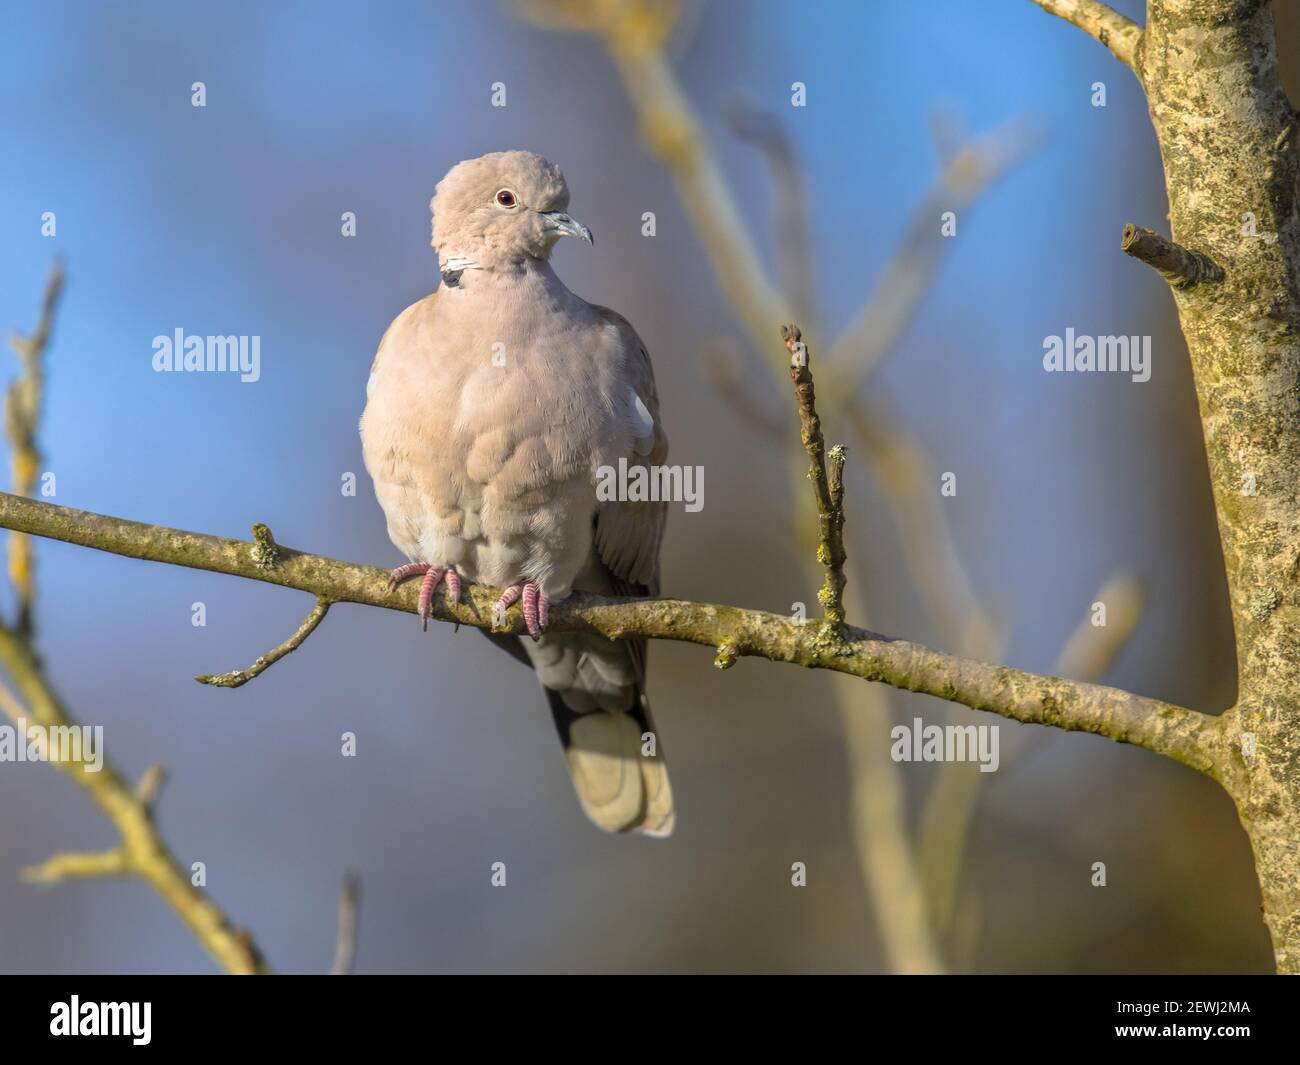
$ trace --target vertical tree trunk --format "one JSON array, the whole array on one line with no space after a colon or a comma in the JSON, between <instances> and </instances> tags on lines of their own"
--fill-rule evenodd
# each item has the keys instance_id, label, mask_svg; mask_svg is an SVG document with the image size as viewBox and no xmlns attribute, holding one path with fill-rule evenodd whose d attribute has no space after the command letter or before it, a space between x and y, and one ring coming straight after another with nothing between
<instances>
[{"instance_id":1,"label":"vertical tree trunk","mask_svg":"<svg viewBox=\"0 0 1300 1065\"><path fill-rule=\"evenodd\" d=\"M1226 271L1225 280L1173 291L1194 371L1232 605L1238 668L1238 699L1226 722L1223 784L1232 795L1252 845L1279 973L1300 973L1300 586L1300 221L1297 216L1297 115L1286 98L1279 72L1271 5L1265 0L1149 0L1147 26L1135 56L1163 156L1174 241L1206 255Z\"/></svg>"}]
</instances>

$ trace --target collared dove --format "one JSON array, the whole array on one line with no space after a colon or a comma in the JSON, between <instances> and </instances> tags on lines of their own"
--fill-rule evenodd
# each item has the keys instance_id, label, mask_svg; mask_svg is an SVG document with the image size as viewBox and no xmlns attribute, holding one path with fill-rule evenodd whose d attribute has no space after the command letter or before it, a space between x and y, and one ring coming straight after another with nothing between
<instances>
[{"instance_id":1,"label":"collared dove","mask_svg":"<svg viewBox=\"0 0 1300 1065\"><path fill-rule=\"evenodd\" d=\"M597 501L598 468L664 463L667 451L649 355L630 323L613 311L587 303L566 288L547 261L555 241L568 234L592 242L590 231L565 213L570 195L560 169L534 153L513 151L490 154L455 165L434 190L432 243L439 253L443 286L401 313L384 333L370 375L361 429L364 457L394 544L412 561L393 571L390 586L421 576L420 611L426 622L432 596L441 583L452 601L459 599L462 579L503 587L502 608L520 599L531 641L495 633L491 638L535 669L547 695L581 807L601 829L668 836L675 819L671 790L645 692L645 640L611 641L590 634L544 634L549 604L577 589L608 595L656 595L659 583L659 549L667 512L664 502Z\"/></svg>"}]
</instances>

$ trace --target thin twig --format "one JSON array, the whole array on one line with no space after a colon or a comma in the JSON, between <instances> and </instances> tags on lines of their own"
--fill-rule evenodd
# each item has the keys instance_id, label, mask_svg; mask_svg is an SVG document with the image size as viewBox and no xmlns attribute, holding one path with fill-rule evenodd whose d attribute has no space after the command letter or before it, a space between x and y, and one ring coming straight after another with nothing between
<instances>
[{"instance_id":1,"label":"thin twig","mask_svg":"<svg viewBox=\"0 0 1300 1065\"><path fill-rule=\"evenodd\" d=\"M70 876L135 874L150 884L173 909L210 954L230 973L257 973L270 971L248 933L235 927L199 887L192 883L189 870L182 866L163 839L153 820L151 782L133 790L107 757L96 771L83 760L61 760L50 763L82 787L118 830L122 841L119 846L93 856L78 852L58 853L25 875L46 882ZM6 626L0 626L0 660L20 692L25 710L11 692L0 698L0 709L17 725L21 719L48 729L69 729L78 727L47 680L28 643Z\"/></svg>"},{"instance_id":2,"label":"thin twig","mask_svg":"<svg viewBox=\"0 0 1300 1065\"><path fill-rule=\"evenodd\" d=\"M826 624L838 626L844 622L843 593L845 582L844 568L846 557L843 541L844 512L842 507L844 450L836 446L826 455L820 419L816 409L814 383L809 364L809 354L798 325L782 325L781 336L790 355L790 375L794 386L801 427L801 441L809 459L808 479L812 482L817 507L819 531L817 557L824 570L824 581L817 597L823 608Z\"/></svg>"},{"instance_id":3,"label":"thin twig","mask_svg":"<svg viewBox=\"0 0 1300 1065\"><path fill-rule=\"evenodd\" d=\"M42 460L38 440L44 389L44 358L49 342L64 281L62 264L56 260L53 264L43 297L40 318L36 329L29 337L13 336L10 343L22 362L22 374L11 383L5 398L5 428L11 447L10 463L12 491L22 495L33 495ZM31 637L33 625L32 609L35 596L34 559L31 542L26 536L14 535L9 538L9 571L17 602L14 626L19 635Z\"/></svg>"},{"instance_id":4,"label":"thin twig","mask_svg":"<svg viewBox=\"0 0 1300 1065\"><path fill-rule=\"evenodd\" d=\"M335 954L330 970L330 975L350 975L353 969L357 944L361 895L361 881L357 873L350 873L345 877L339 900Z\"/></svg>"},{"instance_id":5,"label":"thin twig","mask_svg":"<svg viewBox=\"0 0 1300 1065\"><path fill-rule=\"evenodd\" d=\"M325 598L318 598L313 609L293 634L270 651L259 657L249 668L215 675L199 675L194 678L200 683L218 687L237 688L258 676L281 659L298 648L315 631L328 612L331 603Z\"/></svg>"},{"instance_id":6,"label":"thin twig","mask_svg":"<svg viewBox=\"0 0 1300 1065\"><path fill-rule=\"evenodd\" d=\"M130 859L125 850L120 847L98 852L64 852L56 854L40 864L23 869L20 874L22 879L31 883L54 883L68 879L110 877L126 875L132 872Z\"/></svg>"},{"instance_id":7,"label":"thin twig","mask_svg":"<svg viewBox=\"0 0 1300 1065\"><path fill-rule=\"evenodd\" d=\"M1189 289L1201 283L1212 283L1224 281L1225 271L1203 253L1186 249L1152 230L1129 223L1123 231L1121 247L1125 253L1151 266L1174 288L1182 290Z\"/></svg>"},{"instance_id":8,"label":"thin twig","mask_svg":"<svg viewBox=\"0 0 1300 1065\"><path fill-rule=\"evenodd\" d=\"M1044 10L1065 20L1086 32L1111 51L1117 58L1131 69L1136 70L1136 55L1143 33L1142 29L1134 22L1098 0L1033 0Z\"/></svg>"},{"instance_id":9,"label":"thin twig","mask_svg":"<svg viewBox=\"0 0 1300 1065\"><path fill-rule=\"evenodd\" d=\"M260 973L270 971L248 932L237 928L193 881L164 841L154 821L154 806L165 776L161 766L151 766L133 789L101 750L94 765L83 748L80 757L52 761L88 794L119 832L121 844L100 852L62 852L23 872L26 879L47 883L71 877L135 875L146 881L180 917L202 945L223 968L232 973ZM79 729L40 665L32 637L35 590L33 556L23 530L10 529L11 578L20 607L14 625L0 623L0 659L19 694L0 682L0 710L18 726L23 721L49 731ZM40 325L32 337L16 344L24 363L24 378L9 389L6 424L11 444L14 487L22 493L5 497L18 502L34 488L39 462L38 438L44 359L63 275L56 263L46 293Z\"/></svg>"},{"instance_id":10,"label":"thin twig","mask_svg":"<svg viewBox=\"0 0 1300 1065\"><path fill-rule=\"evenodd\" d=\"M136 797L146 808L152 811L161 790L167 779L167 770L161 763L154 763L146 770L137 783L135 791Z\"/></svg>"}]
</instances>

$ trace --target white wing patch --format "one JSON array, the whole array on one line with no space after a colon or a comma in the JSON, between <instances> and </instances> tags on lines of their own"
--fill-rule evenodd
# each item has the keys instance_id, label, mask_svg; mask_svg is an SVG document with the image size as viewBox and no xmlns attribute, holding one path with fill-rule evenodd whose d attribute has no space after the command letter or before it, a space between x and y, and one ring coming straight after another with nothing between
<instances>
[{"instance_id":1,"label":"white wing patch","mask_svg":"<svg viewBox=\"0 0 1300 1065\"><path fill-rule=\"evenodd\" d=\"M628 388L629 406L629 418L634 438L634 450L639 456L648 454L653 450L655 435L654 420L643 401L634 389Z\"/></svg>"}]
</instances>

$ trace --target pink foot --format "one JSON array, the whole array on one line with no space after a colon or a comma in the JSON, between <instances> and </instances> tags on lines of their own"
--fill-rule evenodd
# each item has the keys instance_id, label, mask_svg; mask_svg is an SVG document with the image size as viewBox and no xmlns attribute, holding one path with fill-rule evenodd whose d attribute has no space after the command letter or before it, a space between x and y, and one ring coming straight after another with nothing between
<instances>
[{"instance_id":1,"label":"pink foot","mask_svg":"<svg viewBox=\"0 0 1300 1065\"><path fill-rule=\"evenodd\" d=\"M409 563L391 570L388 585L388 591L392 592L402 583L414 576L424 574L431 567L421 563Z\"/></svg>"},{"instance_id":2,"label":"pink foot","mask_svg":"<svg viewBox=\"0 0 1300 1065\"><path fill-rule=\"evenodd\" d=\"M522 598L522 610L527 630L534 641L538 640L548 621L549 601L536 582L525 579L506 588L498 601L497 607L503 612Z\"/></svg>"},{"instance_id":3,"label":"pink foot","mask_svg":"<svg viewBox=\"0 0 1300 1065\"><path fill-rule=\"evenodd\" d=\"M432 597L438 586L445 578L449 600L452 604L459 603L461 592L461 578L453 567L442 568L420 563L409 563L391 571L388 587L390 592L407 580L419 575L423 575L418 602L422 628L427 631L427 621L431 612Z\"/></svg>"}]
</instances>

